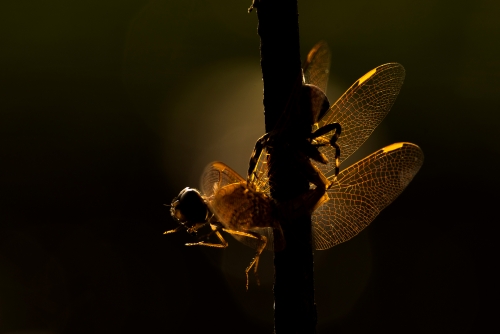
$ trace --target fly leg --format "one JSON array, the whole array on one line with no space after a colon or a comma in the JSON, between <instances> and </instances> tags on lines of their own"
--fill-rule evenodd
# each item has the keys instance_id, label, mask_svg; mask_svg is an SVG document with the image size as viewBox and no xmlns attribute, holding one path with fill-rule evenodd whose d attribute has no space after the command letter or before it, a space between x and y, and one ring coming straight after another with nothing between
<instances>
[{"instance_id":1,"label":"fly leg","mask_svg":"<svg viewBox=\"0 0 500 334\"><path fill-rule=\"evenodd\" d=\"M175 233L179 231L183 228L186 228L187 232L190 233L196 233L198 229L199 229L207 224L207 222L203 222L201 223L197 223L190 227L187 226L183 224L179 226L172 230L165 231L163 234L168 234Z\"/></svg>"},{"instance_id":2,"label":"fly leg","mask_svg":"<svg viewBox=\"0 0 500 334\"><path fill-rule=\"evenodd\" d=\"M248 274L252 267L254 268L254 272L258 285L260 285L260 282L257 271L258 267L259 259L262 252L265 248L267 243L267 239L266 237L255 232L249 231L241 231L233 230L222 228L222 230L228 233L236 235L248 237L253 238L259 240L259 244L256 250L256 254L254 258L246 269L245 271L246 275L246 289L248 292L249 280L249 276Z\"/></svg>"},{"instance_id":3,"label":"fly leg","mask_svg":"<svg viewBox=\"0 0 500 334\"><path fill-rule=\"evenodd\" d=\"M318 129L313 133L311 134L310 139L315 139L321 143L318 143L322 146L328 144L335 148L335 176L337 176L339 172L339 168L340 162L339 163L340 153L340 147L336 142L341 133L341 125L338 123L330 123ZM335 132L328 143L322 142L318 137L322 136L334 130Z\"/></svg>"},{"instance_id":4,"label":"fly leg","mask_svg":"<svg viewBox=\"0 0 500 334\"><path fill-rule=\"evenodd\" d=\"M168 234L175 233L181 230L183 227L184 226L180 225L179 226L172 230L165 231L163 234Z\"/></svg>"},{"instance_id":5,"label":"fly leg","mask_svg":"<svg viewBox=\"0 0 500 334\"><path fill-rule=\"evenodd\" d=\"M215 233L221 243L219 244L214 243L210 243L203 241L198 242L194 243L187 243L184 245L189 246L204 246L218 248L226 248L228 245L227 241L223 238L220 232L221 228L221 226L216 224L210 223L210 227L212 228L212 232L209 234Z\"/></svg>"}]
</instances>

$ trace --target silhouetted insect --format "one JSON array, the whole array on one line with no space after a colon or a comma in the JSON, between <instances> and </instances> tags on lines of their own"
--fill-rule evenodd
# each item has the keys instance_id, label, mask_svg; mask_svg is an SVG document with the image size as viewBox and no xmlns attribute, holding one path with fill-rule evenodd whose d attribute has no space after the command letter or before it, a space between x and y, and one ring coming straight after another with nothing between
<instances>
[{"instance_id":1,"label":"silhouetted insect","mask_svg":"<svg viewBox=\"0 0 500 334\"><path fill-rule=\"evenodd\" d=\"M316 187L326 189L330 184L311 159L322 164L327 164L330 160L319 149L323 147L329 147L329 152L334 152L333 159L335 174L339 173L339 166L340 148L337 141L341 132L341 123L333 122L332 118L318 126L319 122L328 115L330 104L325 94L328 80L328 72L330 61L330 55L326 43L320 41L309 53L303 65L303 75L296 81L294 90L287 104L287 108L282 112L273 129L257 140L255 147L250 159L247 182L251 184L256 176L255 171L257 164L263 150L267 150L270 155L269 164L269 183L279 184L284 182L274 180L278 178L284 179L287 184L290 177L297 177L300 172L303 176L302 182L306 189L312 182ZM273 158L279 155L279 163L273 165ZM276 193L272 193L273 197L277 197ZM294 194L287 194L293 198ZM295 175L291 176L292 170Z\"/></svg>"},{"instance_id":2,"label":"silhouetted insect","mask_svg":"<svg viewBox=\"0 0 500 334\"><path fill-rule=\"evenodd\" d=\"M419 146L409 143L396 143L379 150L336 174L337 165L355 152L369 136L389 111L399 91L404 79L404 68L396 62L376 67L356 81L324 114L319 123L314 125L316 130L335 123L342 124L343 132L336 143L342 148L342 154L339 158L335 145L317 145L319 152L330 158L327 164L310 165L320 171L319 176L323 186L312 187L303 197L297 198L291 207L312 213L314 249L327 249L352 238L372 222L379 212L392 202L405 188L417 173L423 162L423 154ZM248 273L253 266L256 273L259 257L263 249L282 249L286 244L279 224L280 210L271 199L267 164L268 156L265 144L252 155L247 181L223 163L217 162L208 165L201 178L201 193L191 188L186 188L172 201L171 214L181 225L174 230L165 233L175 232L184 227L190 232L196 232L201 226L208 225L221 243L200 242L186 244L224 248L228 246L220 231L228 232L238 240L256 249L256 255L246 270L248 289ZM328 76L329 53L325 43L319 43L310 53L304 67L304 81L325 90ZM332 143L324 134L310 140L311 144ZM328 179L324 176L333 170L333 174Z\"/></svg>"},{"instance_id":3,"label":"silhouetted insect","mask_svg":"<svg viewBox=\"0 0 500 334\"><path fill-rule=\"evenodd\" d=\"M275 204L267 194L256 190L253 184L249 184L233 170L221 162L215 162L208 165L203 172L201 180L201 194L198 190L191 188L185 188L172 200L171 209L171 216L181 224L175 229L164 233L167 234L176 232L185 227L189 233L197 232L200 228L208 224L211 228L211 232L203 236L207 239L214 233L220 243L204 241L185 244L189 246L198 245L220 248L226 248L228 244L220 233L222 231L229 233L240 241L248 240L256 250L256 255L245 271L247 280L246 286L248 290L248 273L253 266L256 275L260 255L268 243L268 239L273 244L273 235L278 240L283 233L277 219L277 212ZM278 249L284 247L284 241L281 237L281 245Z\"/></svg>"}]
</instances>

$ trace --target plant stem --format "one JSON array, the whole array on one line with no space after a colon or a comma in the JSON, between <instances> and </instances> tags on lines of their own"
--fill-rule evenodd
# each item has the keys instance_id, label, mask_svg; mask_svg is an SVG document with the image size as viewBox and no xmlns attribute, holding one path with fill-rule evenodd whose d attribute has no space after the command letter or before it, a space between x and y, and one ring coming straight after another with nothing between
<instances>
[{"instance_id":1,"label":"plant stem","mask_svg":"<svg viewBox=\"0 0 500 334\"><path fill-rule=\"evenodd\" d=\"M297 93L297 80L301 80L301 67L297 0L259 0L256 5L259 24L258 31L261 41L261 64L264 87L264 104L266 132L272 131L283 113L290 113L298 108L297 99L292 96ZM315 333L317 315L314 296L313 259L311 236L311 215L292 216L288 218L284 218L281 222L286 242L285 250L275 253L274 259L275 273L274 293L275 303L275 334L303 333ZM289 150L274 148L270 157L269 165L273 172L270 176L271 193L278 206L282 203L298 197L309 189L309 182L299 170Z\"/></svg>"}]
</instances>

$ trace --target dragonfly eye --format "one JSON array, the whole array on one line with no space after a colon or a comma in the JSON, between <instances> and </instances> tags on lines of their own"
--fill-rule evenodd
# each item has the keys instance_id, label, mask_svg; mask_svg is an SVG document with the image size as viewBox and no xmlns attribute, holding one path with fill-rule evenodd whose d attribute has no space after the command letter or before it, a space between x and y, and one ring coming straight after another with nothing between
<instances>
[{"instance_id":1,"label":"dragonfly eye","mask_svg":"<svg viewBox=\"0 0 500 334\"><path fill-rule=\"evenodd\" d=\"M172 201L171 214L173 218L182 223L188 223L188 225L192 225L193 223L202 222L206 221L208 214L208 208L201 195L196 189L191 188L187 187L181 191L177 197Z\"/></svg>"},{"instance_id":2,"label":"dragonfly eye","mask_svg":"<svg viewBox=\"0 0 500 334\"><path fill-rule=\"evenodd\" d=\"M329 109L330 105L329 101L325 94L321 89L313 85L307 84L302 87L301 98L301 107L306 110L310 110L311 114L310 113L311 119L310 121L312 125L317 122L322 119L322 118Z\"/></svg>"}]
</instances>

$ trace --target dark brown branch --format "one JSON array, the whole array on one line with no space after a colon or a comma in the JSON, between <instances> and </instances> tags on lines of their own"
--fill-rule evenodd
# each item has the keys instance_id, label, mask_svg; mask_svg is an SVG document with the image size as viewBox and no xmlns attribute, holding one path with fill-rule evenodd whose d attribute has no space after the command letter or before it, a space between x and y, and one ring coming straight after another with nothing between
<instances>
[{"instance_id":1,"label":"dark brown branch","mask_svg":"<svg viewBox=\"0 0 500 334\"><path fill-rule=\"evenodd\" d=\"M298 108L294 94L299 93L296 80L301 80L301 67L297 0L261 0L256 3L259 25L258 30L261 40L261 63L264 86L264 103L266 131L270 132L274 129L280 117L285 117ZM316 321L316 309L314 301L313 258L311 243L311 215L292 213L289 218L284 218L281 222L286 241L286 249L275 253L275 283L274 287L275 305L275 330L276 334L305 333L315 333ZM299 196L309 189L309 183L296 164L289 149L275 148L271 154L270 167L271 194L279 205Z\"/></svg>"}]
</instances>

